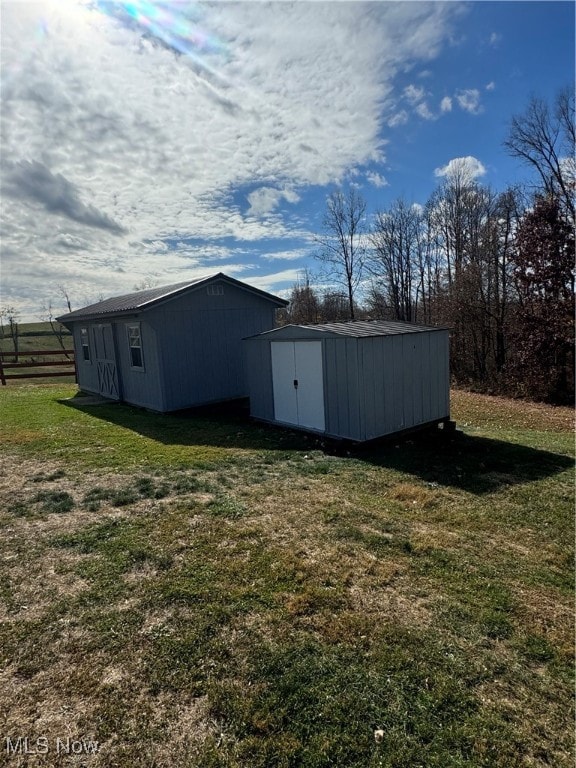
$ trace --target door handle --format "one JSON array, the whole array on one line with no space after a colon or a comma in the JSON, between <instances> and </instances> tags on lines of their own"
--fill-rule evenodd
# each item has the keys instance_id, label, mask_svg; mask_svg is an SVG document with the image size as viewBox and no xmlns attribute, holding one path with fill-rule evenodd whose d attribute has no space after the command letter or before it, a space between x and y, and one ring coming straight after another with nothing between
<instances>
[{"instance_id":1,"label":"door handle","mask_svg":"<svg viewBox=\"0 0 576 768\"><path fill-rule=\"evenodd\" d=\"M297 389L298 387L298 381L299 380L295 379L293 381L294 388Z\"/></svg>"}]
</instances>

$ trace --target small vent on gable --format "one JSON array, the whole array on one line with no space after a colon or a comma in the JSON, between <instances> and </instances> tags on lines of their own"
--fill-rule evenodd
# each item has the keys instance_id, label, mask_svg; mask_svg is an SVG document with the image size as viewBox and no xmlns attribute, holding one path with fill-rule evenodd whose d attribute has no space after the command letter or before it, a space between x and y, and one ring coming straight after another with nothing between
<instances>
[{"instance_id":1,"label":"small vent on gable","mask_svg":"<svg viewBox=\"0 0 576 768\"><path fill-rule=\"evenodd\" d=\"M210 295L215 296L224 295L224 289L223 285L219 285L218 284L214 285L211 285L207 286L207 294Z\"/></svg>"}]
</instances>

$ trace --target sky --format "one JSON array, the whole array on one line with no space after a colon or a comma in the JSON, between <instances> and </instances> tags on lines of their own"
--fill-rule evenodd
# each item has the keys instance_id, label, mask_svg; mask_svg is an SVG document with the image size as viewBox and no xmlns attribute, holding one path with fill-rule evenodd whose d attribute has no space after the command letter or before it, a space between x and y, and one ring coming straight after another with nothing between
<instances>
[{"instance_id":1,"label":"sky","mask_svg":"<svg viewBox=\"0 0 576 768\"><path fill-rule=\"evenodd\" d=\"M133 291L137 286L166 285L220 272L284 297L307 268L314 271L328 194L354 186L367 202L367 219L398 198L423 205L455 162L466 164L475 179L497 191L530 178L530 173L502 147L512 115L524 112L532 95L552 102L559 89L574 84L574 2L371 2L337 0L173 2L81 0L0 0L0 194L0 308L15 308L22 322L33 322L65 311L64 290L76 309L99 299Z\"/></svg>"}]
</instances>

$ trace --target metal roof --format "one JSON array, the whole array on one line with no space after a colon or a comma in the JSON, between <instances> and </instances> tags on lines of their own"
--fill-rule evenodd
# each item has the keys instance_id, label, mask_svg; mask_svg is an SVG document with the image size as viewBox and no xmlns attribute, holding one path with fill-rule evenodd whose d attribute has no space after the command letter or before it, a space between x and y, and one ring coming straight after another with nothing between
<instances>
[{"instance_id":1,"label":"metal roof","mask_svg":"<svg viewBox=\"0 0 576 768\"><path fill-rule=\"evenodd\" d=\"M61 323L78 320L96 319L102 316L108 316L144 310L163 301L184 293L189 289L218 280L224 280L243 289L261 296L279 306L287 306L287 301L218 272L218 274L165 286L157 287L110 298L87 306L56 318Z\"/></svg>"},{"instance_id":2,"label":"metal roof","mask_svg":"<svg viewBox=\"0 0 576 768\"><path fill-rule=\"evenodd\" d=\"M370 337L396 335L444 330L450 330L446 327L421 325L400 321L387 321L371 320L369 321L355 321L309 325L303 325L291 324L259 334L259 336L275 335L280 336L285 329L289 329L290 338L297 338L297 330L301 331L301 337L305 338L315 334L326 336Z\"/></svg>"}]
</instances>

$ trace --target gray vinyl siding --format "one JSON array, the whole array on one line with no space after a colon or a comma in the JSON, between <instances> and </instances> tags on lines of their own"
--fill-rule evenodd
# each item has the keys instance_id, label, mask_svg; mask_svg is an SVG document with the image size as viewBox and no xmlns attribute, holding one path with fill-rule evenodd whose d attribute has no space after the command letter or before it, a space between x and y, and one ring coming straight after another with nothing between
<instances>
[{"instance_id":1,"label":"gray vinyl siding","mask_svg":"<svg viewBox=\"0 0 576 768\"><path fill-rule=\"evenodd\" d=\"M217 279L143 309L122 312L118 315L104 315L101 320L72 318L65 323L73 330L80 389L109 396L100 390L93 331L98 325L112 326L114 344L113 360L118 383L119 399L135 405L163 412L187 408L206 403L248 396L247 379L242 352L242 339L274 328L276 308L282 304L282 300ZM139 323L143 362L142 369L132 367L127 327ZM89 328L91 361L84 361L82 356L81 327ZM219 295L212 289L219 284L224 291Z\"/></svg>"},{"instance_id":2,"label":"gray vinyl siding","mask_svg":"<svg viewBox=\"0 0 576 768\"><path fill-rule=\"evenodd\" d=\"M156 410L163 410L163 399L161 385L159 352L154 328L139 316L119 319L111 319L104 324L111 326L115 350L116 367L121 399L135 405ZM96 353L94 341L94 330L100 323L75 323L73 331L78 370L78 384L80 389L91 393L100 394ZM127 331L127 326L136 323L140 325L144 366L143 370L132 369ZM81 342L81 327L86 327L88 332L91 361L83 361Z\"/></svg>"},{"instance_id":3,"label":"gray vinyl siding","mask_svg":"<svg viewBox=\"0 0 576 768\"><path fill-rule=\"evenodd\" d=\"M164 403L161 378L161 361L156 330L145 317L139 315L133 318L124 318L114 323L116 336L117 356L121 380L122 399L137 406L160 411L164 410ZM128 336L128 326L139 324L142 348L143 370L132 368Z\"/></svg>"},{"instance_id":4,"label":"gray vinyl siding","mask_svg":"<svg viewBox=\"0 0 576 768\"><path fill-rule=\"evenodd\" d=\"M148 313L158 331L158 344L161 350L164 399L164 410L175 410L201 404L249 396L242 352L242 339L269 329L274 325L275 308L257 296L225 284L224 295L208 295L201 288L189 297L181 297Z\"/></svg>"}]
</instances>

